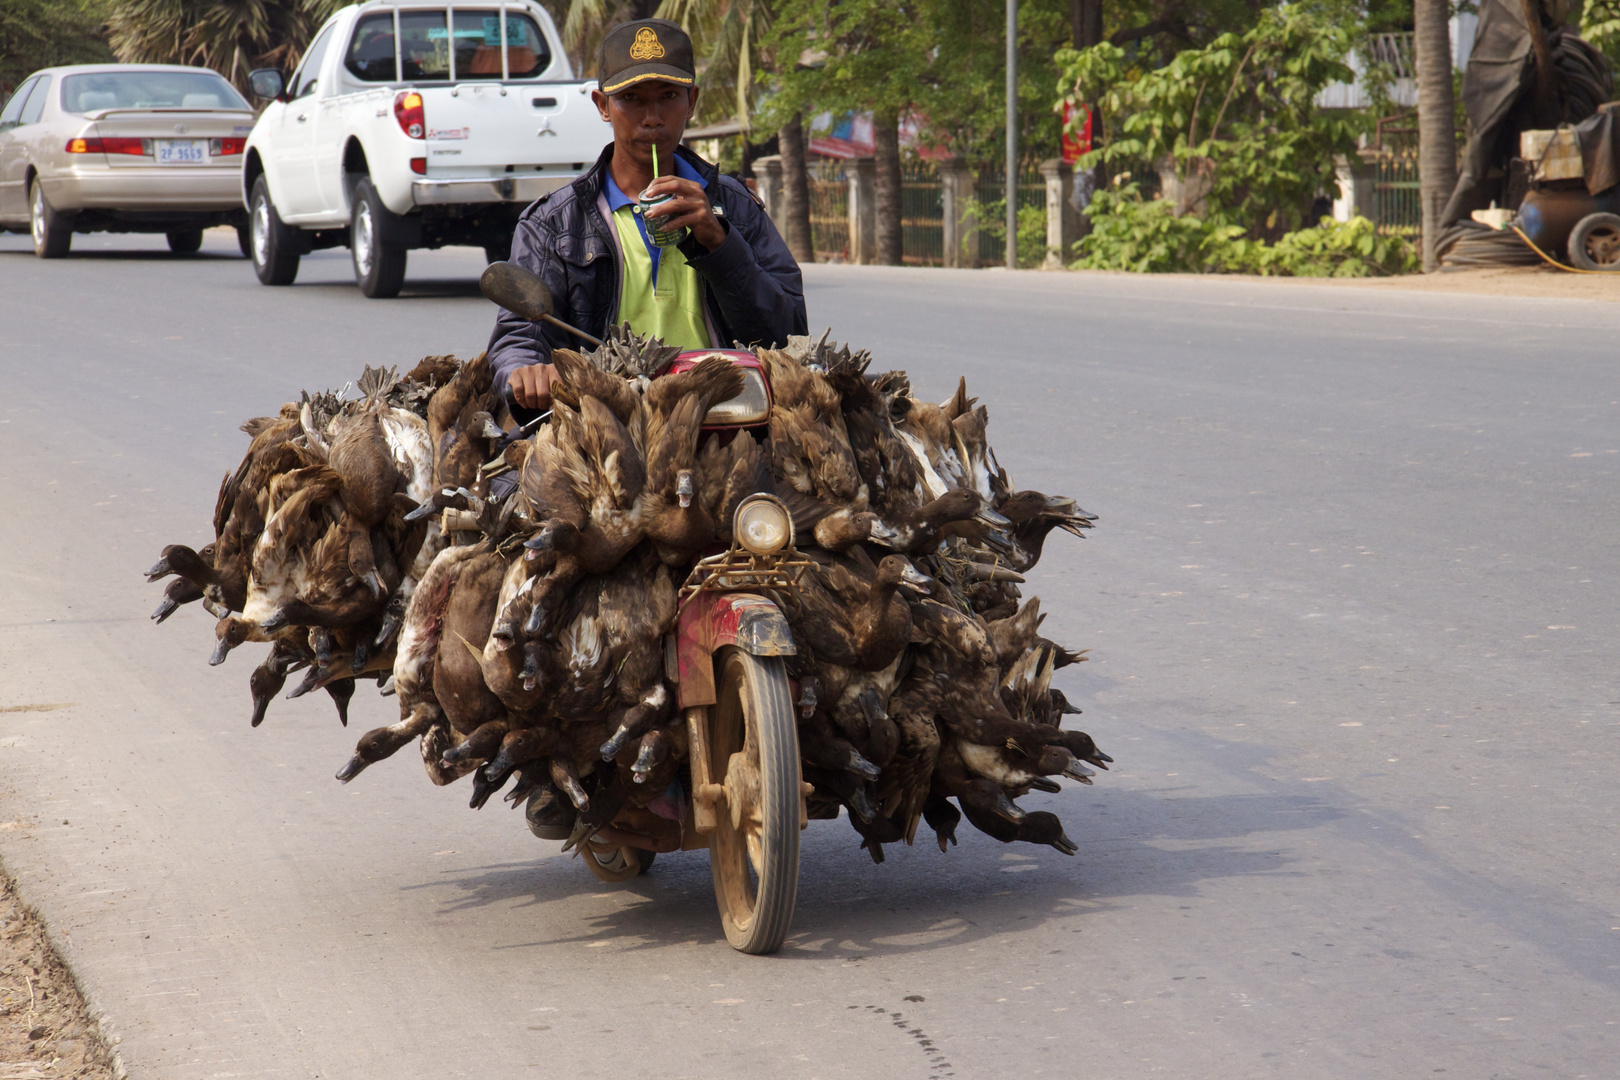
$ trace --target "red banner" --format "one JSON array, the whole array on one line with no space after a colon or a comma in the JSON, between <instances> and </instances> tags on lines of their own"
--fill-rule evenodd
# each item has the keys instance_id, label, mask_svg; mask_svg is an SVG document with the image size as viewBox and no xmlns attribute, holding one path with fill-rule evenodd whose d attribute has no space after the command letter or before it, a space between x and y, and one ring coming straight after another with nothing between
<instances>
[{"instance_id":1,"label":"red banner","mask_svg":"<svg viewBox=\"0 0 1620 1080\"><path fill-rule=\"evenodd\" d=\"M1063 162L1073 164L1092 149L1092 113L1089 106L1065 102L1062 110L1063 132L1061 144Z\"/></svg>"}]
</instances>

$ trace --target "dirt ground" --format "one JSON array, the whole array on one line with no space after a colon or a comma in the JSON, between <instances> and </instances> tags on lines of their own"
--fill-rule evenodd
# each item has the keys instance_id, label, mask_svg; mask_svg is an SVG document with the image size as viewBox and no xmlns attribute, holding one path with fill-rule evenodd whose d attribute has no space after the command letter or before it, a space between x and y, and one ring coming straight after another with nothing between
<instances>
[{"instance_id":1,"label":"dirt ground","mask_svg":"<svg viewBox=\"0 0 1620 1080\"><path fill-rule=\"evenodd\" d=\"M119 1075L112 1055L105 1048L73 980L52 949L37 918L20 904L9 882L0 873L0 1080L112 1080Z\"/></svg>"}]
</instances>

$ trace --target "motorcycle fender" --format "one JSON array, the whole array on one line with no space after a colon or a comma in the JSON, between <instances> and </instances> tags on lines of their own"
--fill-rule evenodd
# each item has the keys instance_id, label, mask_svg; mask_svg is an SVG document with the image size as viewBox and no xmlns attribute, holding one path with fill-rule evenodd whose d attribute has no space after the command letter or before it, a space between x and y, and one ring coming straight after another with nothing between
<instances>
[{"instance_id":1,"label":"motorcycle fender","mask_svg":"<svg viewBox=\"0 0 1620 1080\"><path fill-rule=\"evenodd\" d=\"M743 593L701 594L681 612L676 629L676 662L678 670L678 697L681 708L712 705L717 701L712 657L715 651L726 645L734 645L755 656L788 656L796 652L787 620L775 603L764 597Z\"/></svg>"}]
</instances>

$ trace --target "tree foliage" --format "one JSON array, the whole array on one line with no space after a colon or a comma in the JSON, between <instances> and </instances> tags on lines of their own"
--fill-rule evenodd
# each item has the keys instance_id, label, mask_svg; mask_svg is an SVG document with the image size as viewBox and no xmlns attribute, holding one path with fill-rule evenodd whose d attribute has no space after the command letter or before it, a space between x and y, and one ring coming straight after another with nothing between
<instances>
[{"instance_id":1,"label":"tree foliage","mask_svg":"<svg viewBox=\"0 0 1620 1080\"><path fill-rule=\"evenodd\" d=\"M122 62L189 64L211 68L245 90L249 71L263 67L293 68L325 19L344 4L343 0L110 0L109 34L113 50Z\"/></svg>"},{"instance_id":2,"label":"tree foliage","mask_svg":"<svg viewBox=\"0 0 1620 1080\"><path fill-rule=\"evenodd\" d=\"M43 67L65 64L107 62L113 58L105 36L106 5L100 0L0 0L0 99L4 98L31 73Z\"/></svg>"},{"instance_id":3,"label":"tree foliage","mask_svg":"<svg viewBox=\"0 0 1620 1080\"><path fill-rule=\"evenodd\" d=\"M1273 239L1307 222L1312 199L1335 186L1333 156L1352 152L1366 119L1350 111L1316 109L1314 100L1325 84L1354 78L1344 61L1351 44L1351 29L1339 21L1297 6L1265 10L1255 26L1243 34L1223 34L1205 47L1182 51L1161 68L1145 68L1118 46L1106 43L1085 51L1063 50L1057 59L1063 67L1059 101L1098 103L1109 121L1107 133L1081 166L1168 161L1183 185L1176 212L1195 212L1222 226L1237 226L1255 238Z\"/></svg>"}]
</instances>

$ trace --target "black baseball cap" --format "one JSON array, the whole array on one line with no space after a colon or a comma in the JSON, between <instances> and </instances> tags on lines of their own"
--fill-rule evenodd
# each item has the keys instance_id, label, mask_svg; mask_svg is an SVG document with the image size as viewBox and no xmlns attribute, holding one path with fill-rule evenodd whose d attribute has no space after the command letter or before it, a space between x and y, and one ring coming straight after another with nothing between
<instances>
[{"instance_id":1,"label":"black baseball cap","mask_svg":"<svg viewBox=\"0 0 1620 1080\"><path fill-rule=\"evenodd\" d=\"M692 43L689 37L676 23L662 19L645 19L621 24L613 29L603 38L599 49L597 66L600 90L605 94L612 95L635 83L652 80L662 80L688 87L695 86L695 67Z\"/></svg>"}]
</instances>

